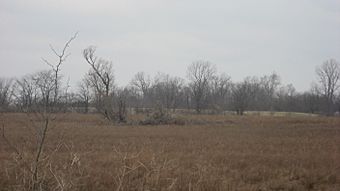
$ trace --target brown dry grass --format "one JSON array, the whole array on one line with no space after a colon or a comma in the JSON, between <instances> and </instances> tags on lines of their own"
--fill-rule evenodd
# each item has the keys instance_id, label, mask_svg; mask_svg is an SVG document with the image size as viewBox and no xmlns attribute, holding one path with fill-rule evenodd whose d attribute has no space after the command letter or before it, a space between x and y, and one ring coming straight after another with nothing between
<instances>
[{"instance_id":1,"label":"brown dry grass","mask_svg":"<svg viewBox=\"0 0 340 191\"><path fill-rule=\"evenodd\" d=\"M40 177L46 190L259 190L300 190L340 190L340 122L340 118L310 117L288 117L248 116L244 117L207 115L180 116L187 121L185 126L166 125L162 126L112 126L108 124L98 116L94 115L69 114L58 119L49 131L40 172ZM28 170L34 149L32 142L34 135L30 122L24 114L5 114L2 118L6 128L6 135L23 154L21 159L16 156L4 141L0 138L0 190L27 190L31 179Z\"/></svg>"}]
</instances>

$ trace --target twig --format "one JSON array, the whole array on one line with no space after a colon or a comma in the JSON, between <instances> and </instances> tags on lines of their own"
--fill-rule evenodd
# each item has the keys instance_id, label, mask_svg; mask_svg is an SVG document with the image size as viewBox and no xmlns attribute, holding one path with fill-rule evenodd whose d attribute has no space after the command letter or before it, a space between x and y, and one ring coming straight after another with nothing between
<instances>
[{"instance_id":1,"label":"twig","mask_svg":"<svg viewBox=\"0 0 340 191\"><path fill-rule=\"evenodd\" d=\"M51 173L57 182L59 186L62 191L64 190L64 186L61 182L61 180L59 180L59 179L55 174L52 169L52 167L50 163L49 165L49 169Z\"/></svg>"}]
</instances>

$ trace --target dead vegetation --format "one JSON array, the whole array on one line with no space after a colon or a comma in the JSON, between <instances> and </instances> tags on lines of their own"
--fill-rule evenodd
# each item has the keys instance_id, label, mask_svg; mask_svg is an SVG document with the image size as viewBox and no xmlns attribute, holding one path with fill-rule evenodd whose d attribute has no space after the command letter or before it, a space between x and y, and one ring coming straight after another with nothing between
<instances>
[{"instance_id":1,"label":"dead vegetation","mask_svg":"<svg viewBox=\"0 0 340 191\"><path fill-rule=\"evenodd\" d=\"M171 113L166 109L162 107L157 107L154 109L149 113L147 113L146 117L138 122L139 125L185 125L185 120L179 117L173 113Z\"/></svg>"},{"instance_id":2,"label":"dead vegetation","mask_svg":"<svg viewBox=\"0 0 340 191\"><path fill-rule=\"evenodd\" d=\"M70 114L59 118L52 123L46 138L45 147L39 166L38 178L41 182L39 190L241 190L302 190L340 190L340 133L340 118L335 118L299 116L295 117L199 115L180 116L185 120L185 125L158 125L148 126L130 125L114 127L99 116L93 115ZM2 116L6 137L21 154L20 156L6 143L5 139L0 138L0 190L29 190L32 185L32 178L30 172L35 165L29 162L34 158L35 146L33 142L35 135L27 121L26 115L22 114L9 113ZM131 116L131 118L141 118L141 116Z\"/></svg>"}]
</instances>

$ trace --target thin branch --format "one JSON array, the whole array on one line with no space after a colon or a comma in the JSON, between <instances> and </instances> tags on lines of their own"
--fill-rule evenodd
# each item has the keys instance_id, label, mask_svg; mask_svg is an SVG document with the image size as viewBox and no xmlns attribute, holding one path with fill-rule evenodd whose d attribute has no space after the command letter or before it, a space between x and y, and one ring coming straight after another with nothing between
<instances>
[{"instance_id":1,"label":"thin branch","mask_svg":"<svg viewBox=\"0 0 340 191\"><path fill-rule=\"evenodd\" d=\"M47 60L43 58L41 58L43 61L45 63L50 66L50 67L54 69L54 66Z\"/></svg>"},{"instance_id":2,"label":"thin branch","mask_svg":"<svg viewBox=\"0 0 340 191\"><path fill-rule=\"evenodd\" d=\"M49 44L50 48L55 55L59 57L60 57L60 56L51 44L50 45Z\"/></svg>"},{"instance_id":3,"label":"thin branch","mask_svg":"<svg viewBox=\"0 0 340 191\"><path fill-rule=\"evenodd\" d=\"M78 33L77 31L74 35L74 37L73 35L65 45L61 55L59 56L63 57L64 56L67 49L72 41L77 37Z\"/></svg>"}]
</instances>

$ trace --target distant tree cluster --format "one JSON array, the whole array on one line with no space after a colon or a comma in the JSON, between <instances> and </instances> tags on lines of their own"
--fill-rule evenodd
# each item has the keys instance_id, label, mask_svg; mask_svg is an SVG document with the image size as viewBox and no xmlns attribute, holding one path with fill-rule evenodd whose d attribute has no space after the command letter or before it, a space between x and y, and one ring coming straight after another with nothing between
<instances>
[{"instance_id":1,"label":"distant tree cluster","mask_svg":"<svg viewBox=\"0 0 340 191\"><path fill-rule=\"evenodd\" d=\"M144 72L137 72L127 87L119 87L115 82L112 62L97 56L95 47L91 46L83 50L84 63L89 66L89 70L75 88L62 88L62 76L58 76L59 70L58 65L51 67L51 69L29 74L17 79L0 78L0 105L1 111L29 111L42 104L53 103L53 107L66 106L64 111L91 112L99 112L110 121L125 122L128 112L147 112L155 108L163 108L169 111L205 113L223 113L232 111L239 115L243 115L245 111L278 111L314 113L332 115L340 111L340 94L339 90L340 84L340 64L334 59L328 60L316 68L316 74L319 82L313 84L308 92L297 92L292 84L285 85L281 83L280 76L275 73L259 77L255 76L250 76L239 82L232 81L231 77L224 73L218 73L216 67L208 61L200 60L193 62L187 69L187 78L185 79L167 74L159 73L152 78Z\"/></svg>"}]
</instances>

